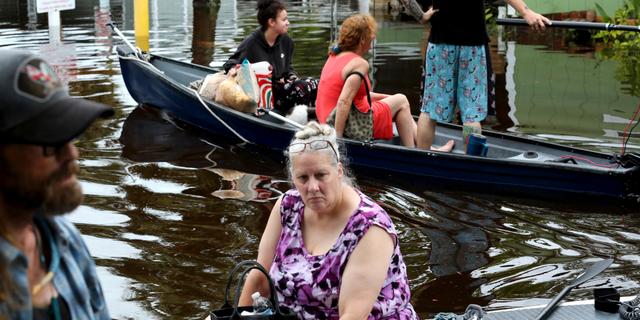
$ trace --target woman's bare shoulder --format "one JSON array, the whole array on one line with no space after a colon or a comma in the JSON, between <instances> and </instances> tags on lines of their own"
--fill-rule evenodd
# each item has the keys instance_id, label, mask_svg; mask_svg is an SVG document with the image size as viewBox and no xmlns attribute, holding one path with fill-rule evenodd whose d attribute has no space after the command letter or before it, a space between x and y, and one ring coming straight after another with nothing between
<instances>
[{"instance_id":1,"label":"woman's bare shoulder","mask_svg":"<svg viewBox=\"0 0 640 320\"><path fill-rule=\"evenodd\" d=\"M352 72L357 71L364 74L367 74L369 69L369 62L360 56L357 56L344 66L342 74L343 78L347 75Z\"/></svg>"}]
</instances>

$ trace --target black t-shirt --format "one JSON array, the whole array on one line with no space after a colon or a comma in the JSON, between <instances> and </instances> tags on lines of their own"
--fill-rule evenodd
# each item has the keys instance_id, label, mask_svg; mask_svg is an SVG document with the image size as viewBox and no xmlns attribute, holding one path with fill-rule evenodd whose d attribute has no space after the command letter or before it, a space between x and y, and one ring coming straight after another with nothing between
<instances>
[{"instance_id":1,"label":"black t-shirt","mask_svg":"<svg viewBox=\"0 0 640 320\"><path fill-rule=\"evenodd\" d=\"M487 44L489 40L487 33L485 21L484 0L429 0L427 8L432 4L434 9L440 10L432 16L431 21L432 27L429 42L440 44L446 44L476 46Z\"/></svg>"}]
</instances>

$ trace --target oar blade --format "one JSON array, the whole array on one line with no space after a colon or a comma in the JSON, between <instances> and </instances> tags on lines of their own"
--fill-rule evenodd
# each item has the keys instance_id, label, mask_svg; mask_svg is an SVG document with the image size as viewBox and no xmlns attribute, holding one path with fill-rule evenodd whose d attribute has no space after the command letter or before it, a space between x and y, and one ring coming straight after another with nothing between
<instances>
[{"instance_id":1,"label":"oar blade","mask_svg":"<svg viewBox=\"0 0 640 320\"><path fill-rule=\"evenodd\" d=\"M597 262L593 264L587 268L584 273L574 280L567 286L550 302L547 305L538 316L535 320L543 320L548 318L552 313L557 304L561 301L563 297L567 295L572 289L597 275L603 271L613 263L613 259L609 258Z\"/></svg>"},{"instance_id":2,"label":"oar blade","mask_svg":"<svg viewBox=\"0 0 640 320\"><path fill-rule=\"evenodd\" d=\"M577 278L572 281L570 285L572 287L576 287L604 271L606 269L613 263L613 259L609 258L597 262L593 264L583 273Z\"/></svg>"}]
</instances>

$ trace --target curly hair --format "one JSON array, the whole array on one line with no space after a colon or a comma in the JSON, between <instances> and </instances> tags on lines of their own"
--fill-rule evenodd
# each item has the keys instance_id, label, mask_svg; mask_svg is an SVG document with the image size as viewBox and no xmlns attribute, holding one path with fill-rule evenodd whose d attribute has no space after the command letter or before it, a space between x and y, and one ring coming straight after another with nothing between
<instances>
[{"instance_id":1,"label":"curly hair","mask_svg":"<svg viewBox=\"0 0 640 320\"><path fill-rule=\"evenodd\" d=\"M339 33L337 45L337 50L334 49L330 50L329 54L336 54L343 51L355 51L361 42L361 41L370 42L374 33L377 31L377 24L374 18L367 14L354 14L346 19L342 24Z\"/></svg>"},{"instance_id":2,"label":"curly hair","mask_svg":"<svg viewBox=\"0 0 640 320\"><path fill-rule=\"evenodd\" d=\"M268 23L269 19L276 19L278 14L283 10L286 10L284 3L279 0L258 0L257 5L257 11L258 9L257 18L258 21L261 26L261 30L264 31L268 28Z\"/></svg>"}]
</instances>

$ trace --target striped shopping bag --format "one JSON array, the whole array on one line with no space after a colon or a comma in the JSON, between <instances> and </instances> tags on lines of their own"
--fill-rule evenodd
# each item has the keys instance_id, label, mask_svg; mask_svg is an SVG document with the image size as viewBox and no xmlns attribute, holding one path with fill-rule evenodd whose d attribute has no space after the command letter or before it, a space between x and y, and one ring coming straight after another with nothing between
<instances>
[{"instance_id":1,"label":"striped shopping bag","mask_svg":"<svg viewBox=\"0 0 640 320\"><path fill-rule=\"evenodd\" d=\"M271 81L272 74L272 67L268 62L264 61L252 64L252 67L256 75L258 85L260 94L260 98L258 104L258 109L262 109L273 110L272 79Z\"/></svg>"}]
</instances>

